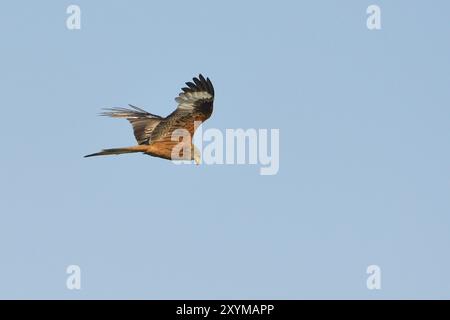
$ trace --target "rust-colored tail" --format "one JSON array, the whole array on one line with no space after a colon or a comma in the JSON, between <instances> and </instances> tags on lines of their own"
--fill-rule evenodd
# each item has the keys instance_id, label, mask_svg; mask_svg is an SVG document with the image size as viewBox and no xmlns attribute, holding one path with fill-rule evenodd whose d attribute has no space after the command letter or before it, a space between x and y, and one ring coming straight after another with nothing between
<instances>
[{"instance_id":1,"label":"rust-colored tail","mask_svg":"<svg viewBox=\"0 0 450 320\"><path fill-rule=\"evenodd\" d=\"M147 150L147 146L141 145L137 145L139 146L135 146L119 148L105 149L97 153L95 153L84 156L85 158L88 157L98 156L105 155L116 155L130 153L144 152Z\"/></svg>"}]
</instances>

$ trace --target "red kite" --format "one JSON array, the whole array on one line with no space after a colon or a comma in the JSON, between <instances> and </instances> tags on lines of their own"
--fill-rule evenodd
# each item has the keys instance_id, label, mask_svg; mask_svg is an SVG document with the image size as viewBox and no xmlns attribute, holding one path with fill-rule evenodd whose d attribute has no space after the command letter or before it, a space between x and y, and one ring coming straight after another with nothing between
<instances>
[{"instance_id":1,"label":"red kite","mask_svg":"<svg viewBox=\"0 0 450 320\"><path fill-rule=\"evenodd\" d=\"M210 117L213 111L214 89L209 77L205 79L201 74L197 78L193 78L193 82L186 82L187 87L182 88L182 91L175 100L178 104L177 108L171 114L166 117L155 115L132 105L128 105L132 108L108 108L100 115L116 118L126 118L132 125L138 145L129 147L105 149L97 153L86 155L86 157L105 155L115 155L127 153L134 153L141 152L148 155L168 159L172 159L172 152L174 147L180 143L179 139L174 140L172 135L176 129L183 129L188 132L192 140L196 127ZM200 163L200 153L190 141L190 155L184 156L180 155L184 160L194 160L197 164Z\"/></svg>"}]
</instances>

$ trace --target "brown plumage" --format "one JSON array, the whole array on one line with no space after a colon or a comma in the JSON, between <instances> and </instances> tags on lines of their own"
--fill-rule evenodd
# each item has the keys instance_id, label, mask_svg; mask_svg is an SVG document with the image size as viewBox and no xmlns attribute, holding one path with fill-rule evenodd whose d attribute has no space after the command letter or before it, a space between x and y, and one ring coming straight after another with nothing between
<instances>
[{"instance_id":1,"label":"brown plumage","mask_svg":"<svg viewBox=\"0 0 450 320\"><path fill-rule=\"evenodd\" d=\"M171 160L173 148L181 141L173 137L174 133L177 129L183 129L190 134L191 141L195 131L196 127L211 116L213 110L214 92L213 86L209 78L205 78L200 74L197 78L193 78L193 82L186 82L187 87L182 88L182 91L176 99L178 106L171 114L166 117L161 117L150 113L140 108L130 105L130 108L108 108L100 115L118 118L125 118L132 124L134 132L138 145L129 147L105 149L97 153L86 155L86 157L105 155L112 155L141 152L145 154ZM197 153L194 146L191 142L189 154L183 155L181 150L180 157L186 160L195 160L198 164Z\"/></svg>"}]
</instances>

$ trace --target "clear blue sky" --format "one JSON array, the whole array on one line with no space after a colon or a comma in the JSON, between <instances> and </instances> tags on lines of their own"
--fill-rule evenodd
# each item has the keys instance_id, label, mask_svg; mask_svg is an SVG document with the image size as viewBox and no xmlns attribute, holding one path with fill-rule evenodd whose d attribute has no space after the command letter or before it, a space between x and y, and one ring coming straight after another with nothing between
<instances>
[{"instance_id":1,"label":"clear blue sky","mask_svg":"<svg viewBox=\"0 0 450 320\"><path fill-rule=\"evenodd\" d=\"M449 1L348 1L131 1L9 1L2 3L0 14L1 46L0 73L1 100L0 217L0 298L143 298L148 299L213 298L450 298L450 148L450 82ZM100 108L135 104L157 114L168 115L175 107L174 99L183 83L201 72L213 80L216 90L215 111L203 128L280 128L280 172L274 176L260 176L258 166L177 166L168 161L141 155L86 159L81 156L106 147L128 146L135 142L127 121L97 117ZM82 30L66 30L66 7L74 2L82 7ZM78 264L82 270L82 290L72 292L65 287L67 265ZM382 31L369 31L366 27L366 7L377 3L382 9ZM373 263L382 268L382 290L373 292L366 288L366 268Z\"/></svg>"}]
</instances>

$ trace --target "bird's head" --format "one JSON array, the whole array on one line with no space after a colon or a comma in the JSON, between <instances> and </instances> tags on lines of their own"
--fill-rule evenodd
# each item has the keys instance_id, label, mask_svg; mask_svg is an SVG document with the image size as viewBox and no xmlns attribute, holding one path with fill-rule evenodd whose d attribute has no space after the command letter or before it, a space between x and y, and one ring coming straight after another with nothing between
<instances>
[{"instance_id":1,"label":"bird's head","mask_svg":"<svg viewBox=\"0 0 450 320\"><path fill-rule=\"evenodd\" d=\"M191 161L192 159L195 163L197 165L201 164L201 151L193 144L192 143L191 152Z\"/></svg>"}]
</instances>

